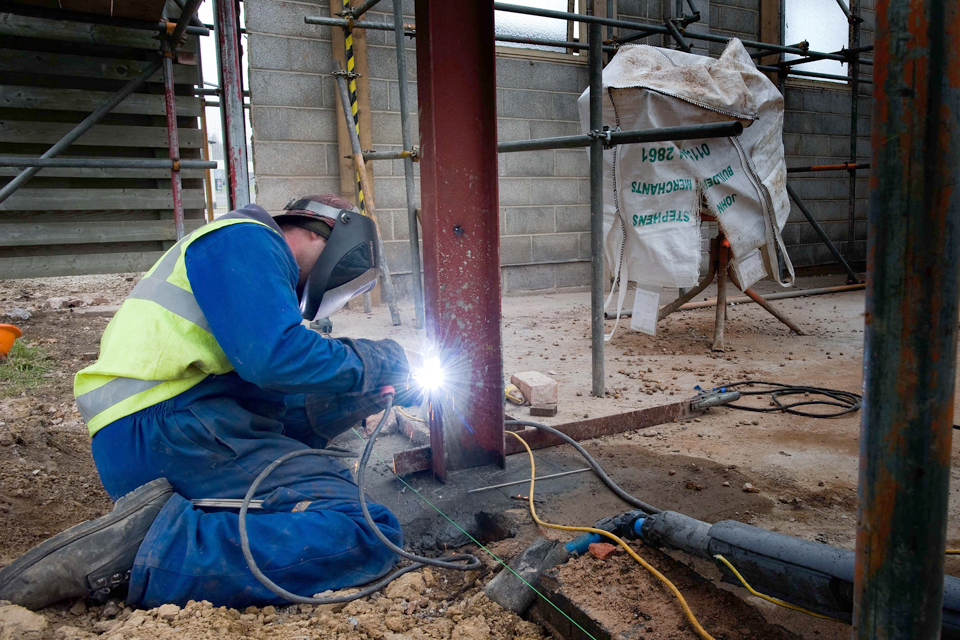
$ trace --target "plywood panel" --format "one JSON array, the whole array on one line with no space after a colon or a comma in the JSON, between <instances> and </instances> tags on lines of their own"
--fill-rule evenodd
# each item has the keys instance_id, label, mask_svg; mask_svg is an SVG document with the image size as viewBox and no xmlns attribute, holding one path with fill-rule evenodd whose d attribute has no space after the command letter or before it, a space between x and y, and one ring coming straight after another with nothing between
<instances>
[{"instance_id":1,"label":"plywood panel","mask_svg":"<svg viewBox=\"0 0 960 640\"><path fill-rule=\"evenodd\" d=\"M106 58L57 53L0 49L0 71L4 71L45 75L62 75L120 80L130 80L138 76L148 66L148 62L117 58ZM176 83L185 84L195 84L197 77L197 68L192 66L174 65L174 78ZM162 72L158 71L148 81L162 83Z\"/></svg>"},{"instance_id":2,"label":"plywood panel","mask_svg":"<svg viewBox=\"0 0 960 640\"><path fill-rule=\"evenodd\" d=\"M106 102L114 93L105 91L89 91L77 89L65 89L53 87L0 86L0 107L36 109L59 111L73 111L92 112ZM164 95L136 93L128 97L110 113L157 115L166 115ZM199 117L202 109L201 99L197 97L177 96L176 103L178 116Z\"/></svg>"},{"instance_id":3,"label":"plywood panel","mask_svg":"<svg viewBox=\"0 0 960 640\"><path fill-rule=\"evenodd\" d=\"M167 149L167 127L145 127L114 125L95 125L78 139L73 145L82 146L155 147ZM38 122L0 120L0 143L34 143L53 144L57 142L76 125L70 123ZM180 128L179 133L180 147L199 149L203 142L201 132L196 129L186 129Z\"/></svg>"},{"instance_id":4,"label":"plywood panel","mask_svg":"<svg viewBox=\"0 0 960 640\"><path fill-rule=\"evenodd\" d=\"M163 255L163 251L148 251L146 252L129 252L50 256L12 257L0 257L0 278L8 279L29 278L52 274L67 276L106 273L142 272L147 270Z\"/></svg>"},{"instance_id":5,"label":"plywood panel","mask_svg":"<svg viewBox=\"0 0 960 640\"><path fill-rule=\"evenodd\" d=\"M9 247L39 245L61 245L93 243L98 244L117 242L173 241L177 239L173 220L151 221L87 222L79 223L12 223L0 225L0 247ZM203 225L203 220L192 219L184 221L187 233Z\"/></svg>"},{"instance_id":6,"label":"plywood panel","mask_svg":"<svg viewBox=\"0 0 960 640\"><path fill-rule=\"evenodd\" d=\"M173 209L172 195L169 189L39 189L21 188L6 200L0 204L0 211L33 211L37 210L56 211L74 210ZM184 208L204 209L205 203L204 192L199 189L183 191Z\"/></svg>"}]
</instances>

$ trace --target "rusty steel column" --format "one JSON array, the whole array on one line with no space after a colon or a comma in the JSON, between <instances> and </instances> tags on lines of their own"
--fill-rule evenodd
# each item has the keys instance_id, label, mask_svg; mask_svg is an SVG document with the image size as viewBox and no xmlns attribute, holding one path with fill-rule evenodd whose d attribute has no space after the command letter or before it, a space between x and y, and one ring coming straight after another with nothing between
<instances>
[{"instance_id":1,"label":"rusty steel column","mask_svg":"<svg viewBox=\"0 0 960 640\"><path fill-rule=\"evenodd\" d=\"M855 638L931 640L940 636L957 349L960 234L960 154L960 37L960 5L952 0L881 0L877 5L870 206L868 224L864 366L864 397L861 436L854 614Z\"/></svg>"},{"instance_id":2,"label":"rusty steel column","mask_svg":"<svg viewBox=\"0 0 960 640\"><path fill-rule=\"evenodd\" d=\"M221 109L224 140L224 155L228 189L228 209L236 209L252 202L249 189L248 157L246 136L238 13L235 0L214 0L214 21L218 50L218 63L220 75Z\"/></svg>"},{"instance_id":3,"label":"rusty steel column","mask_svg":"<svg viewBox=\"0 0 960 640\"><path fill-rule=\"evenodd\" d=\"M417 62L421 147L421 185L426 339L437 351L447 370L447 383L436 397L443 410L431 412L431 444L434 474L442 480L451 470L504 461L503 371L501 333L501 308L494 28L494 5L470 0L416 1Z\"/></svg>"},{"instance_id":4,"label":"rusty steel column","mask_svg":"<svg viewBox=\"0 0 960 640\"><path fill-rule=\"evenodd\" d=\"M177 240L183 239L184 233L184 214L180 160L179 137L176 109L172 47L170 40L162 42L164 93L169 157L172 163L171 170L171 188L174 224Z\"/></svg>"}]
</instances>

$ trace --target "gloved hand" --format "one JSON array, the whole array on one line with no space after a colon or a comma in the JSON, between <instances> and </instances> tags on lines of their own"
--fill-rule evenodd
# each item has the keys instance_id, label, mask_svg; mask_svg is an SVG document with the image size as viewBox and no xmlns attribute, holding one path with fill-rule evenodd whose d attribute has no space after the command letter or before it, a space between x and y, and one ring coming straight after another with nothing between
<instances>
[{"instance_id":1,"label":"gloved hand","mask_svg":"<svg viewBox=\"0 0 960 640\"><path fill-rule=\"evenodd\" d=\"M363 363L364 370L361 393L371 393L385 386L390 385L399 388L406 388L410 375L410 367L404 349L395 341L390 339L378 340L343 338L337 339L352 349Z\"/></svg>"}]
</instances>

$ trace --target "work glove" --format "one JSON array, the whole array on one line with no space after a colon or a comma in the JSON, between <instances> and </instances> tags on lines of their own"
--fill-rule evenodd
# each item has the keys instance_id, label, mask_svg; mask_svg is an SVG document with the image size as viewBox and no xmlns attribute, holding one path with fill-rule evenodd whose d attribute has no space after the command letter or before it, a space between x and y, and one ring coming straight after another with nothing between
<instances>
[{"instance_id":1,"label":"work glove","mask_svg":"<svg viewBox=\"0 0 960 640\"><path fill-rule=\"evenodd\" d=\"M337 339L353 350L361 361L364 371L360 394L366 394L375 392L386 386L393 386L399 390L407 388L410 376L410 367L404 349L395 341L390 339L378 340L343 338Z\"/></svg>"}]
</instances>

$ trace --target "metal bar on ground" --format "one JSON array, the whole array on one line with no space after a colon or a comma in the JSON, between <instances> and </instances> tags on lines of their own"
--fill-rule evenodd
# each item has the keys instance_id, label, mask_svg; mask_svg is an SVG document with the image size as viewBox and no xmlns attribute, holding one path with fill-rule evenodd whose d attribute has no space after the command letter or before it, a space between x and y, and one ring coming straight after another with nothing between
<instances>
[{"instance_id":1,"label":"metal bar on ground","mask_svg":"<svg viewBox=\"0 0 960 640\"><path fill-rule=\"evenodd\" d=\"M401 131L403 150L399 153L403 157L408 229L411 259L411 271L412 295L414 299L416 322L416 327L421 329L425 327L423 289L421 276L420 237L417 215L416 192L412 152L413 146L412 132L409 120L410 116L405 40L403 30L403 3L395 0L393 10L395 43L398 74L398 89Z\"/></svg>"},{"instance_id":2,"label":"metal bar on ground","mask_svg":"<svg viewBox=\"0 0 960 640\"><path fill-rule=\"evenodd\" d=\"M13 156L0 156L0 167L28 167L51 168L128 168L151 169L170 169L173 165L172 160L159 158L98 158L76 157L40 158ZM181 160L181 169L215 169L217 165L216 161L193 160Z\"/></svg>"},{"instance_id":3,"label":"metal bar on ground","mask_svg":"<svg viewBox=\"0 0 960 640\"><path fill-rule=\"evenodd\" d=\"M859 75L860 64L858 56L851 56L848 66L848 71L850 79L849 83L851 91L850 108L851 115L849 149L849 165L856 165L858 158L857 150L858 146L858 139ZM856 189L857 169L851 166L848 170L848 228L846 248L846 256L847 260L853 260L855 255L856 229ZM849 8L846 12L849 24L849 40L848 45L851 50L859 48L860 44L860 31L862 19L860 17L860 0L850 0ZM838 0L842 7L844 0Z\"/></svg>"},{"instance_id":4,"label":"metal bar on ground","mask_svg":"<svg viewBox=\"0 0 960 640\"><path fill-rule=\"evenodd\" d=\"M739 121L676 126L642 130L614 131L609 133L609 140L601 139L601 148L604 142L611 145L693 139L738 136L743 132L743 126ZM589 134L498 143L498 153L506 153L540 150L589 147L595 138Z\"/></svg>"},{"instance_id":5,"label":"metal bar on ground","mask_svg":"<svg viewBox=\"0 0 960 640\"><path fill-rule=\"evenodd\" d=\"M577 441L581 441L688 419L702 414L703 410L694 410L691 405L698 398L693 398L671 404L647 408L596 418L576 421L552 426ZM393 471L399 475L405 475L430 469L431 447L421 447L396 453L393 457ZM531 427L526 427L517 431L533 450L566 444L564 440L547 432ZM511 437L505 446L506 454L524 453L525 449L516 439Z\"/></svg>"},{"instance_id":6,"label":"metal bar on ground","mask_svg":"<svg viewBox=\"0 0 960 640\"><path fill-rule=\"evenodd\" d=\"M807 208L805 204L790 184L788 183L786 187L788 195L796 203L798 208L808 221L823 242L847 274L847 283L851 285L860 281L858 276L812 214Z\"/></svg>"},{"instance_id":7,"label":"metal bar on ground","mask_svg":"<svg viewBox=\"0 0 960 640\"><path fill-rule=\"evenodd\" d=\"M474 489L467 491L467 493L475 493L507 487L531 482L530 478L523 479ZM562 477L585 472L593 470L589 467L579 469L551 474L543 476L534 477L534 481L539 482L545 480Z\"/></svg>"},{"instance_id":8,"label":"metal bar on ground","mask_svg":"<svg viewBox=\"0 0 960 640\"><path fill-rule=\"evenodd\" d=\"M603 221L603 139L595 136L590 142L590 216L591 274L591 342L592 364L592 395L602 398L605 394L604 358L605 348L604 302ZM602 128L602 57L600 24L592 21L588 27L589 58L588 62L589 82L589 123L591 132L598 134ZM588 10L592 15L593 2L587 4Z\"/></svg>"},{"instance_id":9,"label":"metal bar on ground","mask_svg":"<svg viewBox=\"0 0 960 640\"><path fill-rule=\"evenodd\" d=\"M748 287L742 290L750 300L756 303L795 333L798 335L807 335L805 331L791 319L773 306L763 297ZM725 307L729 304L725 302Z\"/></svg>"},{"instance_id":10,"label":"metal bar on ground","mask_svg":"<svg viewBox=\"0 0 960 640\"><path fill-rule=\"evenodd\" d=\"M960 4L944 0L882 1L876 4L874 91L870 201L867 222L867 261L863 387L853 619L855 639L932 640L941 637L945 547L947 534L958 339L958 298L960 294L960 192L956 184L960 169L960 84L957 79L960 43L954 32L960 21Z\"/></svg>"},{"instance_id":11,"label":"metal bar on ground","mask_svg":"<svg viewBox=\"0 0 960 640\"><path fill-rule=\"evenodd\" d=\"M174 79L173 74L173 46L176 42L172 37L162 43L164 92L167 129L168 150L171 163L171 189L173 208L173 217L177 241L184 237L184 214L182 182L180 172L181 167L180 162L179 135L176 111ZM193 2L200 0L191 0L188 4L188 9Z\"/></svg>"},{"instance_id":12,"label":"metal bar on ground","mask_svg":"<svg viewBox=\"0 0 960 640\"><path fill-rule=\"evenodd\" d=\"M848 171L852 169L858 170L870 168L870 163L852 163L847 162L845 163L826 165L815 165L799 167L787 167L787 173L798 173L811 172L832 171L839 170Z\"/></svg>"},{"instance_id":13,"label":"metal bar on ground","mask_svg":"<svg viewBox=\"0 0 960 640\"><path fill-rule=\"evenodd\" d=\"M763 296L766 301L841 293L862 290L866 287L864 283L845 285L773 293ZM675 307L671 312L679 310L683 311L714 307L716 303L716 297L696 302L686 302ZM755 302L752 298L745 296L726 298L726 305L734 305ZM620 314L621 318L632 316L632 310L625 310ZM604 316L609 320L615 318L617 314L607 311ZM670 313L664 314L666 306L661 308L659 317L660 321Z\"/></svg>"},{"instance_id":14,"label":"metal bar on ground","mask_svg":"<svg viewBox=\"0 0 960 640\"><path fill-rule=\"evenodd\" d=\"M190 25L191 20L195 18L198 9L203 0L186 0L185 4L182 8L182 12L171 36L171 41L175 50L177 44L183 36ZM205 26L203 31L206 32Z\"/></svg>"},{"instance_id":15,"label":"metal bar on ground","mask_svg":"<svg viewBox=\"0 0 960 640\"><path fill-rule=\"evenodd\" d=\"M222 108L220 109L224 135L224 155L226 167L229 209L236 209L250 203L248 156L243 95L238 17L234 0L213 0L217 41L219 79Z\"/></svg>"},{"instance_id":16,"label":"metal bar on ground","mask_svg":"<svg viewBox=\"0 0 960 640\"><path fill-rule=\"evenodd\" d=\"M335 71L335 80L351 140L354 162L361 190L367 193L366 206L362 211L364 215L368 215L373 221L377 229L378 236L382 238L376 212L372 190L368 188L366 170L359 139L359 135L356 127L351 125L356 122L351 112L351 99L346 79L342 73L336 75ZM401 321L396 302L396 296L382 241L377 243L378 259L385 297L391 316L393 326L399 326ZM340 61L335 61L336 69L340 71Z\"/></svg>"},{"instance_id":17,"label":"metal bar on ground","mask_svg":"<svg viewBox=\"0 0 960 640\"><path fill-rule=\"evenodd\" d=\"M472 0L416 1L416 20L419 36L416 46L421 140L421 184L426 338L457 379L450 392L434 402L439 408L431 413L431 462L434 475L444 480L450 470L494 463L504 465L504 429L500 259L494 20L493 5Z\"/></svg>"},{"instance_id":18,"label":"metal bar on ground","mask_svg":"<svg viewBox=\"0 0 960 640\"><path fill-rule=\"evenodd\" d=\"M57 156L100 121L114 108L127 97L141 87L162 66L159 58L147 66L141 74L129 82L109 99L77 125L40 157L43 158L52 158ZM4 201L39 171L41 167L28 167L0 189L0 204Z\"/></svg>"}]
</instances>

